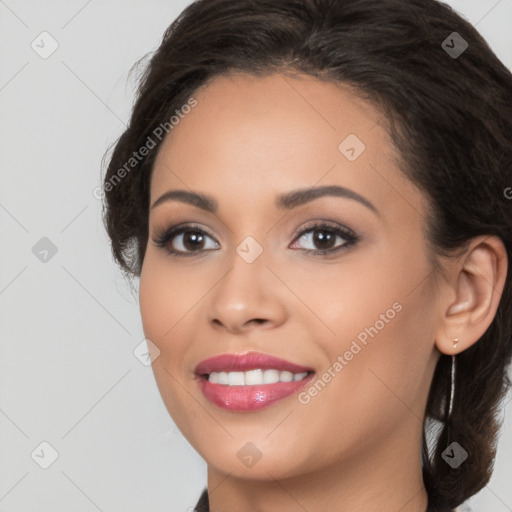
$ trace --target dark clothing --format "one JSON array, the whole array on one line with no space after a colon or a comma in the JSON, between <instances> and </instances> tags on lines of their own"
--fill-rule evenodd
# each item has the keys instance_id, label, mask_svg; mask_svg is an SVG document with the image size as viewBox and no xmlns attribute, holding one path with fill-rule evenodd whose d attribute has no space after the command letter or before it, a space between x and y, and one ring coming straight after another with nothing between
<instances>
[{"instance_id":1,"label":"dark clothing","mask_svg":"<svg viewBox=\"0 0 512 512\"><path fill-rule=\"evenodd\" d=\"M209 502L207 489L205 488L202 494L201 495L199 500L194 509L194 512L209 512Z\"/></svg>"}]
</instances>

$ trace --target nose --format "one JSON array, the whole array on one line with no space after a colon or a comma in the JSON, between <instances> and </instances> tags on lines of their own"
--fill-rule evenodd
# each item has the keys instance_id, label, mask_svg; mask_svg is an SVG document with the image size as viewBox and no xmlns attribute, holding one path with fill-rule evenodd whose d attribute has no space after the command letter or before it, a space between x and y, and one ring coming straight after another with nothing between
<instances>
[{"instance_id":1,"label":"nose","mask_svg":"<svg viewBox=\"0 0 512 512\"><path fill-rule=\"evenodd\" d=\"M286 287L275 277L275 271L270 271L265 264L265 259L261 256L251 263L247 262L237 254L233 258L231 268L220 280L209 295L208 312L208 321L213 328L228 331L232 333L241 333L246 332L257 327L267 329L277 327L285 322L287 317L286 298Z\"/></svg>"}]
</instances>

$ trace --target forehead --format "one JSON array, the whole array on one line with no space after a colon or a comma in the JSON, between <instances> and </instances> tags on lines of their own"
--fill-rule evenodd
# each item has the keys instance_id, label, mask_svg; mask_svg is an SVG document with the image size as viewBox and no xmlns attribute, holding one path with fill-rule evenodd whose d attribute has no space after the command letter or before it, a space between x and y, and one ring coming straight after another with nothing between
<instances>
[{"instance_id":1,"label":"forehead","mask_svg":"<svg viewBox=\"0 0 512 512\"><path fill-rule=\"evenodd\" d=\"M151 186L151 201L172 188L189 189L215 195L221 207L224 202L245 204L262 201L267 196L269 206L276 194L308 186L336 184L351 188L381 204L396 201L397 190L403 189L404 194L416 193L398 170L395 160L397 155L384 126L382 114L373 106L357 97L351 89L341 84L328 83L308 76L295 77L276 73L265 77L237 74L216 77L192 95L198 104L188 114L184 115L162 143L154 167ZM381 197L384 189L389 191L388 197Z\"/></svg>"}]
</instances>

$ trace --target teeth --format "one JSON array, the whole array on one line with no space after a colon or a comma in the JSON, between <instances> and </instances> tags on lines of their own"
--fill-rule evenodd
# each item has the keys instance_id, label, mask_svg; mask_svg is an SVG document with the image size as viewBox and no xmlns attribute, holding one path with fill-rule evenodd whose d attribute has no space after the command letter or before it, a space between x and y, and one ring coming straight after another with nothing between
<instances>
[{"instance_id":1,"label":"teeth","mask_svg":"<svg viewBox=\"0 0 512 512\"><path fill-rule=\"evenodd\" d=\"M273 369L262 370L261 368L244 372L213 372L208 375L209 382L219 384L231 386L248 385L255 385L270 384L280 382L284 382L299 381L303 379L307 376L307 372L295 373L287 371L281 371Z\"/></svg>"},{"instance_id":2,"label":"teeth","mask_svg":"<svg viewBox=\"0 0 512 512\"><path fill-rule=\"evenodd\" d=\"M244 372L230 372L226 375L228 375L228 384L229 386L240 385L245 385L245 383Z\"/></svg>"},{"instance_id":3,"label":"teeth","mask_svg":"<svg viewBox=\"0 0 512 512\"><path fill-rule=\"evenodd\" d=\"M249 371L243 372L244 374L244 384L247 385L253 385L262 384L263 382L263 371L260 369L257 369ZM210 377L211 379L211 374Z\"/></svg>"}]
</instances>

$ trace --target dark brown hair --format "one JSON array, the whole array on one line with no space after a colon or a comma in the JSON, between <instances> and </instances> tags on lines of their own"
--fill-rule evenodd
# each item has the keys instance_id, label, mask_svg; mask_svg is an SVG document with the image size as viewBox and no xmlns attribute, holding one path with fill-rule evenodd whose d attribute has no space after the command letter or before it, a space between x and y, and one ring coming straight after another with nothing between
<instances>
[{"instance_id":1,"label":"dark brown hair","mask_svg":"<svg viewBox=\"0 0 512 512\"><path fill-rule=\"evenodd\" d=\"M512 76L474 27L446 5L435 0L200 0L191 4L169 27L141 76L130 123L113 148L104 180L105 204L104 223L112 243L113 256L127 276L139 276L148 240L149 187L153 163L161 141L155 139L155 128L169 123L170 117L186 103L194 92L214 76L234 71L260 76L271 73L301 73L353 87L360 97L379 107L401 159L400 169L427 195L432 210L427 223L427 238L435 255L449 256L476 235L497 235L506 247L508 262L512 261L512 201L506 192L512 185ZM512 287L510 270L495 318L481 339L457 356L456 390L451 422L447 421L451 356L442 355L437 363L426 408L422 456L423 478L429 497L429 511L451 510L482 489L491 477L500 422L499 415L502 400L511 384L506 372L512 357ZM468 451L468 459L455 470L440 456L452 439ZM150 137L156 146L143 158L126 166L135 151L148 144ZM454 31L468 46L461 55L448 52L455 46Z\"/></svg>"}]
</instances>

